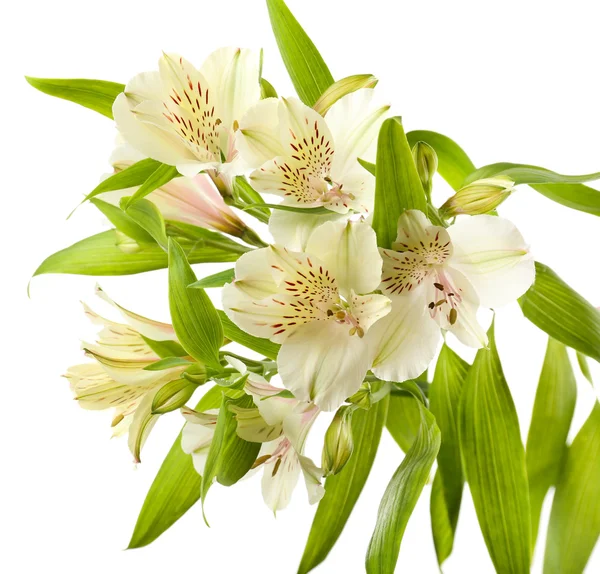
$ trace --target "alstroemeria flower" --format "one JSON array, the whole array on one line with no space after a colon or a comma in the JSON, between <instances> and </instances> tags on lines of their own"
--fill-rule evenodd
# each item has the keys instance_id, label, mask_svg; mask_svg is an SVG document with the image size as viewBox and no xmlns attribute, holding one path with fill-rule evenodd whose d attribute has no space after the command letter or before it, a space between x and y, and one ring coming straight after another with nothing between
<instances>
[{"instance_id":1,"label":"alstroemeria flower","mask_svg":"<svg viewBox=\"0 0 600 574\"><path fill-rule=\"evenodd\" d=\"M314 404L304 403L296 399L278 396L283 390L271 385L258 375L250 373L244 390L254 398L256 408L244 409L231 407L238 421L237 433L244 440L263 443L254 468L263 467L262 492L266 504L274 513L288 506L293 491L302 473L311 504L318 502L323 496L325 491L321 483L323 473L312 460L303 454L307 435L320 411ZM181 409L187 421L182 433L182 449L193 457L194 468L202 475L216 424L218 410L211 410L204 413L199 413L190 409ZM234 359L228 358L242 373L246 368Z\"/></svg>"},{"instance_id":2,"label":"alstroemeria flower","mask_svg":"<svg viewBox=\"0 0 600 574\"><path fill-rule=\"evenodd\" d=\"M129 447L139 463L139 453L157 417L151 415L152 402L156 393L165 384L178 378L185 367L178 367L157 371L146 371L145 367L161 359L143 338L145 337L156 341L175 340L175 335L171 325L154 321L131 312L115 304L103 291L99 290L99 295L118 309L127 321L127 325L106 319L84 305L85 313L93 323L102 326L95 343L84 343L83 347L88 357L95 359L92 363L79 364L69 368L65 376L68 380L77 400L83 408L92 410L115 409L112 425L116 436L129 432Z\"/></svg>"},{"instance_id":3,"label":"alstroemeria flower","mask_svg":"<svg viewBox=\"0 0 600 574\"><path fill-rule=\"evenodd\" d=\"M418 376L427 366L433 357L440 339L440 328L450 331L465 345L479 348L487 345L487 335L475 316L480 307L495 308L515 300L529 288L535 277L534 261L521 234L511 222L503 218L485 215L460 218L447 229L433 225L421 211L410 210L403 213L398 222L398 236L391 249L382 249L383 265L381 291L392 300L392 312L372 328L371 335L376 351L372 369L375 374L385 380L401 381Z\"/></svg>"},{"instance_id":4,"label":"alstroemeria flower","mask_svg":"<svg viewBox=\"0 0 600 574\"><path fill-rule=\"evenodd\" d=\"M332 212L332 217L352 211L367 214L373 209L375 178L359 164L357 159L374 160L377 134L390 106L375 104L373 89L362 89L340 98L329 110L325 118L295 98L281 99L270 98L263 100L250 109L242 119L238 139L240 154L247 163L258 167L249 178L256 191L283 197L282 204L302 208L324 207ZM303 247L302 238L307 239L310 231L322 218L279 210L274 210L269 227L277 242L296 248ZM298 228L310 230L301 232L302 237L297 237Z\"/></svg>"},{"instance_id":5,"label":"alstroemeria flower","mask_svg":"<svg viewBox=\"0 0 600 574\"><path fill-rule=\"evenodd\" d=\"M193 177L177 177L145 197L155 204L165 219L189 224L226 233L238 237L243 237L247 230L247 226L240 219L225 203L211 178L205 174L199 174ZM146 157L126 143L116 148L111 157L111 163L116 170L123 170ZM131 188L107 193L101 196L108 201L117 202L121 197L130 196L135 192L137 188Z\"/></svg>"},{"instance_id":6,"label":"alstroemeria flower","mask_svg":"<svg viewBox=\"0 0 600 574\"><path fill-rule=\"evenodd\" d=\"M159 61L159 71L139 74L128 83L123 94L117 97L113 106L113 114L119 131L127 141L146 156L175 167L184 175L192 177L204 170L211 169L237 172L232 164L237 158L235 139L239 121L251 105L260 100L259 71L259 55L245 49L223 48L212 53L199 69L177 54L164 54Z\"/></svg>"},{"instance_id":7,"label":"alstroemeria flower","mask_svg":"<svg viewBox=\"0 0 600 574\"><path fill-rule=\"evenodd\" d=\"M372 293L380 284L382 260L376 245L375 233L365 222L326 222L312 234L305 252L291 251L276 244L244 254L236 263L236 280L223 289L223 306L230 319L247 332L282 344L278 357L278 369L284 385L301 401L314 402L323 410L333 410L359 388L370 365L369 344L364 336L372 325L391 310L388 297Z\"/></svg>"}]
</instances>

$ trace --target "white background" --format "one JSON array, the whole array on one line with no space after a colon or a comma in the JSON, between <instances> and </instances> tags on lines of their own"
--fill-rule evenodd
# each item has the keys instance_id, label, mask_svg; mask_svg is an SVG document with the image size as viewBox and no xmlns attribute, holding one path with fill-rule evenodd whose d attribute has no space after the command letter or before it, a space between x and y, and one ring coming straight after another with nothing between
<instances>
[{"instance_id":1,"label":"white background","mask_svg":"<svg viewBox=\"0 0 600 574\"><path fill-rule=\"evenodd\" d=\"M162 50L178 51L199 65L210 51L225 44L265 49L265 76L286 96L292 90L276 48L263 0L171 0L167 2L110 0L94 3L61 0L12 2L3 9L1 41L3 58L2 99L2 363L0 437L2 443L0 569L10 574L55 571L63 573L255 572L270 574L295 572L314 513L300 486L290 507L274 518L262 502L256 477L229 489L215 485L206 504L212 529L204 526L199 508L195 508L151 547L135 551L124 551L146 492L181 423L178 413L162 419L148 443L142 465L135 469L124 440L110 440L109 414L82 411L73 400L61 372L81 359L78 338L89 334L78 300L93 301L94 278L49 275L34 279L27 298L28 279L45 256L108 226L91 206L84 206L67 222L66 216L105 171L115 132L111 121L89 110L38 93L26 84L22 75L95 78L125 82L136 73L154 68ZM289 0L289 5L318 46L335 77L369 72L381 79L379 86L409 129L432 129L451 136L467 150L476 165L505 161L533 163L568 174L600 170L597 39L597 2L463 1L446 2ZM563 208L523 187L500 211L519 226L539 260L547 263L594 304L600 305L600 275L598 271L598 219ZM523 318L516 304L498 313L498 345L526 437L546 337ZM381 494L403 455L385 432L370 480L338 544L318 573L360 573ZM166 274L160 271L126 278L103 278L100 284L123 305L157 319L168 320ZM427 486L404 535L397 571L423 574L438 572L430 533ZM493 573L467 493L454 551L443 570L448 573ZM591 409L593 391L578 373L580 393L572 435ZM600 572L600 554L597 550L587 571ZM197 267L199 275L215 272L216 267ZM534 571L542 571L539 548ZM600 380L598 365L592 364L594 375Z\"/></svg>"}]
</instances>

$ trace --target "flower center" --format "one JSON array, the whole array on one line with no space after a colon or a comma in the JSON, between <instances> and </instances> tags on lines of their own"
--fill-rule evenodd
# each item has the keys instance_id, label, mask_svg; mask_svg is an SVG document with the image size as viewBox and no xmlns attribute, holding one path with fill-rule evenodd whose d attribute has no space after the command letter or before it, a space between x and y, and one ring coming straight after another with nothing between
<instances>
[{"instance_id":1,"label":"flower center","mask_svg":"<svg viewBox=\"0 0 600 574\"><path fill-rule=\"evenodd\" d=\"M460 292L454 285L451 279L447 274L440 270L437 274L433 283L433 290L431 300L428 304L428 308L430 312L430 316L435 319L438 314L446 313L446 317L450 325L454 325L458 317L458 307L462 299Z\"/></svg>"},{"instance_id":2,"label":"flower center","mask_svg":"<svg viewBox=\"0 0 600 574\"><path fill-rule=\"evenodd\" d=\"M349 335L352 336L356 335L360 338L364 338L364 330L360 325L358 320L354 315L349 305L341 298L340 302L333 305L333 307L327 310L327 316L333 319L337 323L350 325Z\"/></svg>"}]
</instances>

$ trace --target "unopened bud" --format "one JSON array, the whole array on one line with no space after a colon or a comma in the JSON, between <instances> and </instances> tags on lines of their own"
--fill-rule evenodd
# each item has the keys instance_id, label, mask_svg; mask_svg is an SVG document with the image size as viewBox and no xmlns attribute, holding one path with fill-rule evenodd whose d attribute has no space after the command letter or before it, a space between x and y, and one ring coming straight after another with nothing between
<instances>
[{"instance_id":1,"label":"unopened bud","mask_svg":"<svg viewBox=\"0 0 600 574\"><path fill-rule=\"evenodd\" d=\"M438 160L437 155L432 146L422 141L418 141L412 148L412 154L421 183L428 198L430 197L433 181L433 177L437 171L438 167Z\"/></svg>"},{"instance_id":2,"label":"unopened bud","mask_svg":"<svg viewBox=\"0 0 600 574\"><path fill-rule=\"evenodd\" d=\"M185 378L181 378L170 382L163 386L156 394L152 403L152 414L164 414L183 407L190 398L198 386Z\"/></svg>"},{"instance_id":3,"label":"unopened bud","mask_svg":"<svg viewBox=\"0 0 600 574\"><path fill-rule=\"evenodd\" d=\"M353 440L351 423L352 415L355 409L355 406L343 406L336 413L325 435L324 446L322 456L322 466L325 476L332 475L339 473L351 457L353 450Z\"/></svg>"},{"instance_id":4,"label":"unopened bud","mask_svg":"<svg viewBox=\"0 0 600 574\"><path fill-rule=\"evenodd\" d=\"M346 400L351 403L362 409L366 410L370 408L372 404L371 397L371 388L369 383L363 383L357 392Z\"/></svg>"},{"instance_id":5,"label":"unopened bud","mask_svg":"<svg viewBox=\"0 0 600 574\"><path fill-rule=\"evenodd\" d=\"M486 178L475 181L459 190L450 198L446 202L440 209L440 214L445 217L453 217L460 214L475 215L479 215L488 213L492 211L497 207L514 191L514 181L506 176L498 176L491 178Z\"/></svg>"}]
</instances>

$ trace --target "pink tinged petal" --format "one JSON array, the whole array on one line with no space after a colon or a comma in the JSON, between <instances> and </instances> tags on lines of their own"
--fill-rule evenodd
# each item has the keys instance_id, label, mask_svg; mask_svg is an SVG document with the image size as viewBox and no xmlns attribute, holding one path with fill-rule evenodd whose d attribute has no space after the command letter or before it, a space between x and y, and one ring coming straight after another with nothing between
<instances>
[{"instance_id":1,"label":"pink tinged petal","mask_svg":"<svg viewBox=\"0 0 600 574\"><path fill-rule=\"evenodd\" d=\"M293 398L295 404L288 412L283 420L283 430L285 435L290 441L295 450L299 453L303 452L307 436L321 410L315 404L309 403L303 403Z\"/></svg>"},{"instance_id":2,"label":"pink tinged petal","mask_svg":"<svg viewBox=\"0 0 600 574\"><path fill-rule=\"evenodd\" d=\"M382 269L382 260L377 247L377 242L375 233L369 225L360 221L352 222L337 221L324 223L313 233L308 242L307 247L308 252L317 256L327 267L337 280L341 293L345 298L349 298L351 291L360 294L369 293L379 286Z\"/></svg>"},{"instance_id":3,"label":"pink tinged petal","mask_svg":"<svg viewBox=\"0 0 600 574\"><path fill-rule=\"evenodd\" d=\"M301 401L313 402L321 409L327 411L335 410L344 400L359 388L370 365L368 349L365 341L356 335L350 336L350 325L330 321L314 321L297 329L283 343L278 356L279 373L285 386Z\"/></svg>"},{"instance_id":4,"label":"pink tinged petal","mask_svg":"<svg viewBox=\"0 0 600 574\"><path fill-rule=\"evenodd\" d=\"M392 308L390 313L372 326L365 338L371 351L373 373L383 380L400 382L415 378L425 370L435 355L440 338L439 326L430 317L426 306L423 287L404 297L392 297Z\"/></svg>"},{"instance_id":5,"label":"pink tinged petal","mask_svg":"<svg viewBox=\"0 0 600 574\"><path fill-rule=\"evenodd\" d=\"M282 424L285 419L290 415L298 403L297 399L275 396L286 389L274 387L266 383L256 381L248 380L245 386L245 392L253 397L254 402L265 422L270 425Z\"/></svg>"},{"instance_id":6,"label":"pink tinged petal","mask_svg":"<svg viewBox=\"0 0 600 574\"><path fill-rule=\"evenodd\" d=\"M301 468L300 462L296 453L287 438L283 437L271 443L273 448L271 458L264 463L264 468L262 480L262 492L264 500L268 507L274 512L281 510L288 506L291 499L292 493L299 479Z\"/></svg>"},{"instance_id":7,"label":"pink tinged petal","mask_svg":"<svg viewBox=\"0 0 600 574\"><path fill-rule=\"evenodd\" d=\"M531 286L535 277L535 266L527 245L518 229L509 221L500 217L482 215L470 217L459 217L456 223L448 229L454 246L454 254L449 264L466 276L477 292L483 306L492 308L506 304L517 299Z\"/></svg>"}]
</instances>

